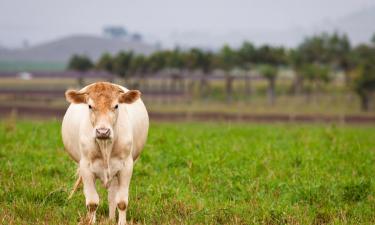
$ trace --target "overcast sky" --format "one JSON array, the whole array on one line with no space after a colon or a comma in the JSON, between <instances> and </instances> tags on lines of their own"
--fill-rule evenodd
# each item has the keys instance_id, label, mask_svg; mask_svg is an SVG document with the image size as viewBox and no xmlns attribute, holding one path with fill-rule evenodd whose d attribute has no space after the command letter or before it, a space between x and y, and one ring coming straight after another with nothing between
<instances>
[{"instance_id":1,"label":"overcast sky","mask_svg":"<svg viewBox=\"0 0 375 225\"><path fill-rule=\"evenodd\" d=\"M283 30L291 28L311 26L327 19L333 20L375 4L375 0L233 0L110 0L62 0L58 1L48 0L0 0L0 45L16 47L21 45L22 41L26 39L32 44L72 34L100 34L104 25L123 25L130 31L137 31L154 39L165 40L174 33L193 32L205 32L209 34L225 33L234 30Z\"/></svg>"}]
</instances>

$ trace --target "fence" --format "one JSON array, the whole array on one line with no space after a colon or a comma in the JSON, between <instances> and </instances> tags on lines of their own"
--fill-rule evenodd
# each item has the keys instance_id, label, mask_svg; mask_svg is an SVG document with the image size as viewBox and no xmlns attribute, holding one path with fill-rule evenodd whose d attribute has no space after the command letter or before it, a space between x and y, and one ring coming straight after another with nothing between
<instances>
[{"instance_id":1,"label":"fence","mask_svg":"<svg viewBox=\"0 0 375 225\"><path fill-rule=\"evenodd\" d=\"M251 92L251 80L262 80L261 76L227 76L223 75L181 74L171 73L173 74L164 73L152 74L145 76L137 75L125 80L116 78L114 75L104 72L98 72L92 71L85 73L81 73L73 71L57 72L43 72L22 73L10 72L0 72L0 96L20 100L24 99L28 100L32 99L51 100L62 98L66 89L70 86L82 87L91 81L101 80L120 83L125 83L124 86L133 89L140 89L147 100L165 102L187 102L191 101L193 97L200 98L205 98L211 95L210 91L211 83L225 83L221 88L224 93L220 93L230 102L235 94L234 85L236 81L245 84L242 90L244 95L249 95ZM11 79L18 80L18 82L13 82L14 85L1 85L2 80ZM67 82L67 80L76 80L76 82ZM45 80L38 85L38 80ZM57 84L52 80L62 81ZM51 83L44 82L49 79Z\"/></svg>"},{"instance_id":2,"label":"fence","mask_svg":"<svg viewBox=\"0 0 375 225\"><path fill-rule=\"evenodd\" d=\"M142 75L135 75L125 79L120 78L108 73L91 71L87 73L82 73L68 71L64 72L34 72L29 74L21 73L0 73L0 106L6 111L16 108L35 113L39 110L50 111L65 109L67 105L63 93L69 88L79 88L87 84L97 81L111 81L125 86L130 89L139 89L142 93L142 98L155 116L162 117L157 113L164 112L177 112L184 117L191 117L191 112L198 113L215 112L219 113L228 112L237 114L228 118L253 118L251 114L271 114L280 115L284 118L293 118L297 114L319 114L352 115L360 112L358 97L354 93L349 91L343 82L337 81L331 83L327 88L316 91L296 94L293 90L294 81L292 76L281 75L277 79L276 92L277 100L275 105L271 105L267 98L269 84L267 80L255 73L235 75L230 76L222 73L216 73L205 75L198 73L162 73ZM227 118L225 115L218 114L216 118Z\"/></svg>"}]
</instances>

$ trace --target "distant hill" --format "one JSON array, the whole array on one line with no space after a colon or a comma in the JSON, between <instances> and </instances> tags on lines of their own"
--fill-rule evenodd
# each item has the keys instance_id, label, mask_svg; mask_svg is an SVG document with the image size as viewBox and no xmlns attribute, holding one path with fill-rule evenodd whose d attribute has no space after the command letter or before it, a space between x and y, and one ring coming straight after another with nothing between
<instances>
[{"instance_id":1,"label":"distant hill","mask_svg":"<svg viewBox=\"0 0 375 225\"><path fill-rule=\"evenodd\" d=\"M358 44L358 43L369 42L372 36L375 32L375 6L373 6L362 10L348 15L339 19L331 24L326 25L326 27L323 26L323 29L328 30L338 30L347 33L353 43Z\"/></svg>"},{"instance_id":2,"label":"distant hill","mask_svg":"<svg viewBox=\"0 0 375 225\"><path fill-rule=\"evenodd\" d=\"M375 32L375 6L371 6L359 11L351 13L335 20L323 20L313 25L305 27L293 27L284 30L248 29L235 30L214 34L203 31L190 31L176 32L170 35L166 42L173 43L177 43L184 47L195 46L214 48L220 48L224 43L228 43L234 46L240 46L244 40L248 40L258 45L264 44L281 45L290 47L294 47L301 43L305 37L324 32L332 32L337 31L341 33L346 33L354 45L365 42L369 42L372 36Z\"/></svg>"},{"instance_id":3,"label":"distant hill","mask_svg":"<svg viewBox=\"0 0 375 225\"><path fill-rule=\"evenodd\" d=\"M149 54L156 50L156 46L149 45L140 41L132 41L121 39L114 39L102 37L86 35L74 35L38 45L27 48L13 49L8 49L0 48L0 61L7 62L55 62L66 63L73 54L84 54L95 60L99 58L105 51L113 54L123 50L130 50L140 54Z\"/></svg>"}]
</instances>

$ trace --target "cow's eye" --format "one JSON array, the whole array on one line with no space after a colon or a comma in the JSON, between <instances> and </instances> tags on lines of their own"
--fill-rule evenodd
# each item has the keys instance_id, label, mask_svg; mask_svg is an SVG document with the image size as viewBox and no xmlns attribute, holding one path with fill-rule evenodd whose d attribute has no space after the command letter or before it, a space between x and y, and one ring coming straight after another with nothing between
<instances>
[{"instance_id":1,"label":"cow's eye","mask_svg":"<svg viewBox=\"0 0 375 225\"><path fill-rule=\"evenodd\" d=\"M92 106L90 105L88 105L89 109L92 109Z\"/></svg>"},{"instance_id":2,"label":"cow's eye","mask_svg":"<svg viewBox=\"0 0 375 225\"><path fill-rule=\"evenodd\" d=\"M118 109L118 103L117 106L116 104L114 108L117 109Z\"/></svg>"}]
</instances>

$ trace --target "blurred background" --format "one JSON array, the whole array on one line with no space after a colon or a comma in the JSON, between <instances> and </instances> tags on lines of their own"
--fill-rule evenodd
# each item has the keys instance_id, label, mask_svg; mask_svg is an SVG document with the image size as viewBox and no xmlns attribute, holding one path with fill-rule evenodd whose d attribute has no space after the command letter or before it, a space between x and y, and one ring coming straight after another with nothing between
<instances>
[{"instance_id":1,"label":"blurred background","mask_svg":"<svg viewBox=\"0 0 375 225\"><path fill-rule=\"evenodd\" d=\"M79 88L99 80L115 82L131 89L140 89L153 120L190 120L277 121L314 121L375 122L374 90L375 86L375 2L371 0L322 0L246 1L242 0L226 1L213 0L201 1L196 0L184 1L160 0L156 1L82 0L49 1L45 0L26 1L16 0L0 0L0 115L16 114L21 117L59 118L64 114L67 104L63 95L67 88Z\"/></svg>"}]
</instances>

